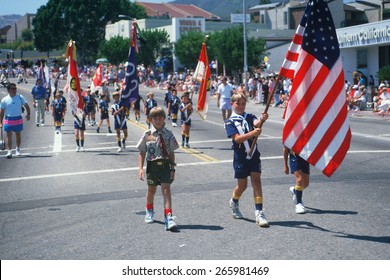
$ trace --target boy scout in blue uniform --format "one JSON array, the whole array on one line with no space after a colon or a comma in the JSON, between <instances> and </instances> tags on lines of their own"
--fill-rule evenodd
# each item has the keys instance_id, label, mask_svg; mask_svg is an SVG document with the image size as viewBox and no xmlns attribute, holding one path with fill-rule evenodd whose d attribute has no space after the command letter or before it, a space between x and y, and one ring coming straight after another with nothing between
<instances>
[{"instance_id":1,"label":"boy scout in blue uniform","mask_svg":"<svg viewBox=\"0 0 390 280\"><path fill-rule=\"evenodd\" d=\"M269 225L262 208L263 206L263 199L261 181L261 165L260 154L257 148L257 143L251 155L250 150L253 139L261 134L260 121L254 115L245 113L246 101L246 97L241 93L236 93L231 98L231 102L233 113L226 121L225 126L228 138L232 138L234 154L233 164L235 173L234 177L239 181L233 191L232 197L230 200L230 208L233 218L240 219L243 217L239 209L239 199L247 187L247 177L250 176L253 190L255 206L255 213L256 223L261 227L268 227ZM264 122L268 117L268 115L263 113L261 118Z\"/></svg>"}]
</instances>

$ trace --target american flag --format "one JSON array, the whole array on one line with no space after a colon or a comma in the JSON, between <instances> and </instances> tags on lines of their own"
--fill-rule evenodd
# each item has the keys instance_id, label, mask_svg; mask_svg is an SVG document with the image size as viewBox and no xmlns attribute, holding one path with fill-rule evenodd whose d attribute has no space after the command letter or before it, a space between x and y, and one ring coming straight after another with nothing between
<instances>
[{"instance_id":1,"label":"american flag","mask_svg":"<svg viewBox=\"0 0 390 280\"><path fill-rule=\"evenodd\" d=\"M335 27L327 3L323 0L310 0L287 53L286 58L280 70L280 75L289 78L293 81L286 113L283 131L283 141L284 145L330 177L336 170L343 160L350 146L351 134L347 113L346 98L344 90L344 74Z\"/></svg>"}]
</instances>

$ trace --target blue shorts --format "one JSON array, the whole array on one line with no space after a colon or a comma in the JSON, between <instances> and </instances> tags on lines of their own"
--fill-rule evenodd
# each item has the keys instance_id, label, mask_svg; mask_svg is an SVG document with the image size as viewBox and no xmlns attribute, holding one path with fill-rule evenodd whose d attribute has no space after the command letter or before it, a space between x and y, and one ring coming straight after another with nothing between
<instances>
[{"instance_id":1,"label":"blue shorts","mask_svg":"<svg viewBox=\"0 0 390 280\"><path fill-rule=\"evenodd\" d=\"M239 179L246 178L251 175L249 173L254 172L261 173L261 164L260 155L257 149L251 159L247 160L248 159L239 159L235 157L233 161L234 173L234 178Z\"/></svg>"},{"instance_id":2,"label":"blue shorts","mask_svg":"<svg viewBox=\"0 0 390 280\"><path fill-rule=\"evenodd\" d=\"M181 120L181 124L183 125L184 124L188 126L191 126L191 119L187 120L188 121L184 120Z\"/></svg>"},{"instance_id":3,"label":"blue shorts","mask_svg":"<svg viewBox=\"0 0 390 280\"><path fill-rule=\"evenodd\" d=\"M308 162L303 159L299 156L297 156L290 152L290 171L292 175L295 171L301 171L307 174L310 174L310 166Z\"/></svg>"}]
</instances>

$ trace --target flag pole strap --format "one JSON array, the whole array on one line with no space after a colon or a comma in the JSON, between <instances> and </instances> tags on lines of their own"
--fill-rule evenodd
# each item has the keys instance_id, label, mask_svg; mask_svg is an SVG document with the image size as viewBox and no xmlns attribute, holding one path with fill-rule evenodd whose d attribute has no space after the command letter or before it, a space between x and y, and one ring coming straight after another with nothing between
<instances>
[{"instance_id":1,"label":"flag pole strap","mask_svg":"<svg viewBox=\"0 0 390 280\"><path fill-rule=\"evenodd\" d=\"M263 114L267 114L269 108L273 97L275 93L278 83L279 85L280 75L278 75L273 89L270 96L268 98L266 106L263 112ZM258 138L258 136L255 136L250 149L249 155L252 155L254 148ZM264 124L265 120L263 120L260 116L260 123L259 128L262 128L263 124Z\"/></svg>"}]
</instances>

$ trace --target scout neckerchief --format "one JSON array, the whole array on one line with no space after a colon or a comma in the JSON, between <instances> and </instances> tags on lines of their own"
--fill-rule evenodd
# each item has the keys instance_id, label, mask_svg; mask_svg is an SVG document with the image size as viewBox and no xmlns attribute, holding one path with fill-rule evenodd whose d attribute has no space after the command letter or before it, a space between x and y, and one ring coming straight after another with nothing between
<instances>
[{"instance_id":1,"label":"scout neckerchief","mask_svg":"<svg viewBox=\"0 0 390 280\"><path fill-rule=\"evenodd\" d=\"M159 131L158 132L158 144L161 150L163 158L166 159L168 158L168 153L167 151L165 142L163 138L163 134L161 130Z\"/></svg>"},{"instance_id":2,"label":"scout neckerchief","mask_svg":"<svg viewBox=\"0 0 390 280\"><path fill-rule=\"evenodd\" d=\"M236 127L239 134L242 135L249 132L250 130L248 122L246 120L247 115L245 112L243 116L239 115L234 112L233 112L230 118L234 123ZM243 142L243 143L245 147L246 155L247 153L246 159L251 159L255 150L254 148L252 154L250 154L250 150L251 150L248 140L247 140Z\"/></svg>"}]
</instances>

